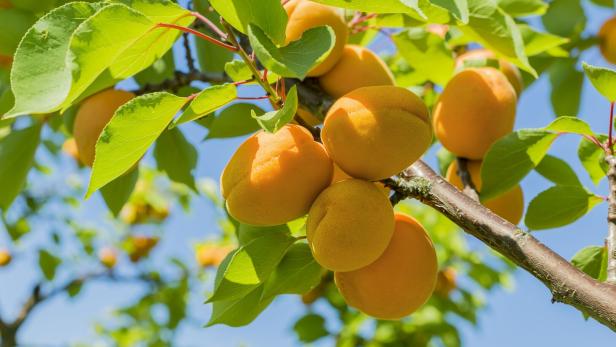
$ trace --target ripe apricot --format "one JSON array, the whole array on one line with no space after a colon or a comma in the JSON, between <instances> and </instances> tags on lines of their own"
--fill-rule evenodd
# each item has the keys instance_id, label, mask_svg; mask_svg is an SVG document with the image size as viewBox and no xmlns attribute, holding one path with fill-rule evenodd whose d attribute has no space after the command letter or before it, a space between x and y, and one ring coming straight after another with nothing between
<instances>
[{"instance_id":1,"label":"ripe apricot","mask_svg":"<svg viewBox=\"0 0 616 347\"><path fill-rule=\"evenodd\" d=\"M512 223L517 225L521 220L524 210L524 202L523 193L519 185L497 197L482 202L482 204L498 215ZM467 169L470 174L473 183L477 191L481 193L482 182L480 173L482 161L468 161L467 165ZM457 161L454 160L450 165L447 171L446 178L451 184L462 190L464 185L457 173L458 168Z\"/></svg>"},{"instance_id":2,"label":"ripe apricot","mask_svg":"<svg viewBox=\"0 0 616 347\"><path fill-rule=\"evenodd\" d=\"M457 274L455 269L448 267L438 272L436 286L434 292L435 294L444 298L447 298L456 287L456 280Z\"/></svg>"},{"instance_id":3,"label":"ripe apricot","mask_svg":"<svg viewBox=\"0 0 616 347\"><path fill-rule=\"evenodd\" d=\"M369 49L358 45L346 45L340 58L333 68L323 75L319 77L320 84L324 91L333 97L338 98L356 89L363 87L385 85L394 85L395 81L391 72L383 60L376 54Z\"/></svg>"},{"instance_id":4,"label":"ripe apricot","mask_svg":"<svg viewBox=\"0 0 616 347\"><path fill-rule=\"evenodd\" d=\"M321 135L322 140L330 156L339 167L352 177L370 180L379 180L395 175L416 161L430 146L432 138L432 131L426 107L420 98L405 88L390 86L373 86L356 89L337 100L327 114Z\"/></svg>"},{"instance_id":5,"label":"ripe apricot","mask_svg":"<svg viewBox=\"0 0 616 347\"><path fill-rule=\"evenodd\" d=\"M248 138L237 150L223 171L221 178L221 190L226 202L228 212L239 221L250 225L265 226L283 224L305 215L320 192L328 186L332 178L333 164L322 145L314 141L313 137L305 128L295 125L287 125L274 134L261 131Z\"/></svg>"},{"instance_id":6,"label":"ripe apricot","mask_svg":"<svg viewBox=\"0 0 616 347\"><path fill-rule=\"evenodd\" d=\"M523 89L523 82L521 74L518 68L513 64L503 59L498 59L500 70L510 82L517 94L519 96ZM456 67L459 68L463 66L465 61L479 59L494 59L496 54L486 49L476 49L468 51L461 55L456 59Z\"/></svg>"},{"instance_id":7,"label":"ripe apricot","mask_svg":"<svg viewBox=\"0 0 616 347\"><path fill-rule=\"evenodd\" d=\"M599 31L598 35L600 42L599 46L602 54L607 61L613 64L616 64L616 16L611 18L604 22Z\"/></svg>"},{"instance_id":8,"label":"ripe apricot","mask_svg":"<svg viewBox=\"0 0 616 347\"><path fill-rule=\"evenodd\" d=\"M434 108L433 122L435 134L444 147L459 157L474 159L482 159L485 154L493 143L513 130L515 118L517 97L514 89L502 72L489 66L484 68L471 68L463 70L457 74L448 82Z\"/></svg>"},{"instance_id":9,"label":"ripe apricot","mask_svg":"<svg viewBox=\"0 0 616 347\"><path fill-rule=\"evenodd\" d=\"M327 57L318 65L308 72L308 76L319 76L330 70L340 58L348 37L348 28L342 15L337 8L324 5L307 0L292 0L283 5L288 15L288 23L286 29L286 44L300 39L304 32L315 27L328 26L332 28L335 34L335 45Z\"/></svg>"},{"instance_id":10,"label":"ripe apricot","mask_svg":"<svg viewBox=\"0 0 616 347\"><path fill-rule=\"evenodd\" d=\"M204 268L209 267L215 267L220 265L224 259L235 247L227 245L227 246L212 244L202 244L197 247L195 256L199 266Z\"/></svg>"},{"instance_id":11,"label":"ripe apricot","mask_svg":"<svg viewBox=\"0 0 616 347\"><path fill-rule=\"evenodd\" d=\"M110 269L114 267L116 265L117 261L117 252L115 249L108 247L104 247L106 248L101 249L98 255L99 259L99 260L106 268Z\"/></svg>"},{"instance_id":12,"label":"ripe apricot","mask_svg":"<svg viewBox=\"0 0 616 347\"><path fill-rule=\"evenodd\" d=\"M91 167L94 163L95 151L95 146L98 139L104 128L111 119L117 109L136 96L133 93L121 90L107 89L91 96L82 102L75 118L73 133L76 142L80 160L83 164Z\"/></svg>"},{"instance_id":13,"label":"ripe apricot","mask_svg":"<svg viewBox=\"0 0 616 347\"><path fill-rule=\"evenodd\" d=\"M70 157L77 161L77 162L81 163L79 159L79 155L76 142L74 138L70 138L66 140L65 141L62 146L62 151Z\"/></svg>"},{"instance_id":14,"label":"ripe apricot","mask_svg":"<svg viewBox=\"0 0 616 347\"><path fill-rule=\"evenodd\" d=\"M128 253L129 257L132 262L137 262L144 258L148 256L153 248L158 244L160 238L141 235L136 235L134 236L130 236L128 240Z\"/></svg>"},{"instance_id":15,"label":"ripe apricot","mask_svg":"<svg viewBox=\"0 0 616 347\"><path fill-rule=\"evenodd\" d=\"M386 248L393 232L394 226L393 208L389 201L372 182L355 179L348 179L332 185L323 191L318 197L310 209L307 220L307 239L315 260L325 268L334 271L350 271L358 269L369 264L378 258Z\"/></svg>"},{"instance_id":16,"label":"ripe apricot","mask_svg":"<svg viewBox=\"0 0 616 347\"><path fill-rule=\"evenodd\" d=\"M346 302L350 305L373 317L381 319L399 319L412 313L427 301L435 288L438 267L435 249L430 238L420 223L416 220L406 215L397 213L395 217L395 230L387 248L377 260L365 267L351 272L335 272L335 282Z\"/></svg>"},{"instance_id":17,"label":"ripe apricot","mask_svg":"<svg viewBox=\"0 0 616 347\"><path fill-rule=\"evenodd\" d=\"M4 267L8 265L9 265L12 260L12 256L10 252L6 249L0 249L0 267Z\"/></svg>"}]
</instances>

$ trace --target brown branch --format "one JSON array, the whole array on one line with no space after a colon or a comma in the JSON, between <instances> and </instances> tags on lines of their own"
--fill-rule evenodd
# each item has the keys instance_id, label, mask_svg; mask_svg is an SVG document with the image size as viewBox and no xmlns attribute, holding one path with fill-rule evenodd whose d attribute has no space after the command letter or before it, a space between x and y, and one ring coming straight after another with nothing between
<instances>
[{"instance_id":1,"label":"brown branch","mask_svg":"<svg viewBox=\"0 0 616 347\"><path fill-rule=\"evenodd\" d=\"M608 204L609 203L607 220L608 222L608 234L606 241L608 255L607 274L607 283L616 284L616 156L609 154L605 159L609 167L607 175L609 187Z\"/></svg>"},{"instance_id":2,"label":"brown branch","mask_svg":"<svg viewBox=\"0 0 616 347\"><path fill-rule=\"evenodd\" d=\"M489 246L527 271L546 285L552 293L553 300L571 305L586 313L616 332L616 286L597 281L582 272L528 233L498 216L448 183L423 162L418 161L402 173L395 190L407 197L415 198L446 216L470 234L476 237Z\"/></svg>"}]
</instances>

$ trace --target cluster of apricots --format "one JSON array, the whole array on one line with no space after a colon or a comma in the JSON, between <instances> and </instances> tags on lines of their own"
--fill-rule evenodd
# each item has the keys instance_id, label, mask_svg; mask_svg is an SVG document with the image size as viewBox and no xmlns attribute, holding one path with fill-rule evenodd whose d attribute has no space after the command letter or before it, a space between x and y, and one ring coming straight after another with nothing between
<instances>
[{"instance_id":1,"label":"cluster of apricots","mask_svg":"<svg viewBox=\"0 0 616 347\"><path fill-rule=\"evenodd\" d=\"M136 263L147 257L160 240L156 237L144 235L129 235L124 241L123 248L131 261L131 262ZM118 261L119 253L114 247L102 247L98 253L98 259L101 264L108 269L111 269L115 267Z\"/></svg>"},{"instance_id":2,"label":"cluster of apricots","mask_svg":"<svg viewBox=\"0 0 616 347\"><path fill-rule=\"evenodd\" d=\"M406 89L394 86L394 79L384 62L377 55L365 48L346 44L347 28L342 15L334 8L304 0L291 0L285 6L289 15L287 35L291 40L313 26L328 25L336 31L336 45L328 57L311 71L311 76L318 77L322 88L337 99L326 115L321 134L322 143L317 142L309 131L291 123L275 133L257 132L239 146L221 174L221 187L229 214L242 223L259 226L279 225L307 215L306 227L308 243L317 262L334 273L335 283L348 304L372 316L383 319L398 319L412 313L430 297L435 287L438 268L435 250L430 238L419 222L406 215L395 213L383 186L374 183L397 174L421 157L431 144L432 130L427 108L419 97Z\"/></svg>"},{"instance_id":3,"label":"cluster of apricots","mask_svg":"<svg viewBox=\"0 0 616 347\"><path fill-rule=\"evenodd\" d=\"M480 67L462 68L467 61L479 59L494 59L493 53L479 48L458 56L457 65L461 69L446 85L433 110L433 125L436 136L445 148L460 158L468 159L467 166L472 183L480 194L482 186L481 175L482 160L492 144L513 130L515 120L517 99L523 88L520 72L513 64L499 59L499 68L489 67ZM522 218L524 207L523 193L519 185L501 195L482 202L485 206L513 224L518 224ZM461 190L464 184L458 175L458 161L453 161L448 168L446 177L449 182Z\"/></svg>"}]
</instances>

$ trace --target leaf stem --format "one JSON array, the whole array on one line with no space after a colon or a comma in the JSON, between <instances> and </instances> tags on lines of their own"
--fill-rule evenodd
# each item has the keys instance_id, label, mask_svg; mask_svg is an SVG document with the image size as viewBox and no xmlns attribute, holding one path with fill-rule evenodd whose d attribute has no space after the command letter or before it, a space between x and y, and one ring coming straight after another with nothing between
<instances>
[{"instance_id":1,"label":"leaf stem","mask_svg":"<svg viewBox=\"0 0 616 347\"><path fill-rule=\"evenodd\" d=\"M173 24L163 23L158 23L155 27L169 28L179 30L188 33L192 34L202 39L231 51L236 52L239 50L235 47L213 38L198 31L190 28Z\"/></svg>"},{"instance_id":2,"label":"leaf stem","mask_svg":"<svg viewBox=\"0 0 616 347\"><path fill-rule=\"evenodd\" d=\"M194 10L191 14L207 26L210 30L218 35L221 39L226 40L227 40L227 34L220 29L211 21L209 19L198 12Z\"/></svg>"}]
</instances>

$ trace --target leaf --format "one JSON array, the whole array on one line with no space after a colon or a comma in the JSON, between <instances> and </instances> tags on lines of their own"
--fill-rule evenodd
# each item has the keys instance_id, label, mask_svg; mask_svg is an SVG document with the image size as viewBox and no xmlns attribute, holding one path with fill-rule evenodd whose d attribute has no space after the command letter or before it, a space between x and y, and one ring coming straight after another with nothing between
<instances>
[{"instance_id":1,"label":"leaf","mask_svg":"<svg viewBox=\"0 0 616 347\"><path fill-rule=\"evenodd\" d=\"M206 327L212 326L218 324L223 324L234 327L244 326L252 322L271 302L273 298L261 300L263 289L263 285L258 286L247 294L236 300L216 301L213 304L212 315Z\"/></svg>"},{"instance_id":2,"label":"leaf","mask_svg":"<svg viewBox=\"0 0 616 347\"><path fill-rule=\"evenodd\" d=\"M548 10L549 5L541 0L498 0L497 2L499 7L505 11L505 12L514 17L519 17L536 16L544 14Z\"/></svg>"},{"instance_id":3,"label":"leaf","mask_svg":"<svg viewBox=\"0 0 616 347\"><path fill-rule=\"evenodd\" d=\"M30 27L37 19L30 13L14 8L4 8L0 7L0 55L9 56L13 56L14 53L22 37Z\"/></svg>"},{"instance_id":4,"label":"leaf","mask_svg":"<svg viewBox=\"0 0 616 347\"><path fill-rule=\"evenodd\" d=\"M570 224L583 216L591 210L594 206L603 201L602 199L590 193L580 186L563 186L557 185L542 192L533 199L529 204L525 219L525 223L528 228L535 230L554 228Z\"/></svg>"},{"instance_id":5,"label":"leaf","mask_svg":"<svg viewBox=\"0 0 616 347\"><path fill-rule=\"evenodd\" d=\"M15 53L13 66L11 71L12 89L15 96L15 106L4 117L13 117L18 115L49 112L58 108L68 94L71 84L71 71L65 60L69 47L71 35L79 25L98 10L101 6L97 4L90 4L82 2L73 2L57 8L40 19L36 23L25 35Z\"/></svg>"},{"instance_id":6,"label":"leaf","mask_svg":"<svg viewBox=\"0 0 616 347\"><path fill-rule=\"evenodd\" d=\"M250 115L253 113L258 117L264 114L264 111L255 105L243 103L234 104L222 110L218 116L209 118L213 121L208 125L209 131L206 139L225 138L235 137L250 134L260 129L259 123Z\"/></svg>"},{"instance_id":7,"label":"leaf","mask_svg":"<svg viewBox=\"0 0 616 347\"><path fill-rule=\"evenodd\" d=\"M595 279L600 279L604 264L603 260L607 253L605 247L601 246L589 246L582 249L575 254L571 260L571 263L576 267L588 275Z\"/></svg>"},{"instance_id":8,"label":"leaf","mask_svg":"<svg viewBox=\"0 0 616 347\"><path fill-rule=\"evenodd\" d=\"M95 191L123 174L142 158L152 143L156 140L169 124L175 115L184 105L187 99L164 92L160 92L143 95L135 98L119 108L104 129L96 144L95 160L86 197L88 197Z\"/></svg>"},{"instance_id":9,"label":"leaf","mask_svg":"<svg viewBox=\"0 0 616 347\"><path fill-rule=\"evenodd\" d=\"M564 160L550 155L546 155L536 167L535 169L540 175L558 185L569 185L573 186L577 185L582 186L574 170Z\"/></svg>"},{"instance_id":10,"label":"leaf","mask_svg":"<svg viewBox=\"0 0 616 347\"><path fill-rule=\"evenodd\" d=\"M393 40L399 52L413 69L418 73L422 75L425 80L434 82L440 85L445 85L452 76L454 72L455 63L452 52L447 46L445 40L439 36L419 28L413 28L401 32L393 36Z\"/></svg>"},{"instance_id":11,"label":"leaf","mask_svg":"<svg viewBox=\"0 0 616 347\"><path fill-rule=\"evenodd\" d=\"M44 276L48 281L52 281L55 276L57 267L61 264L62 260L52 254L46 250L39 250L39 266Z\"/></svg>"},{"instance_id":12,"label":"leaf","mask_svg":"<svg viewBox=\"0 0 616 347\"><path fill-rule=\"evenodd\" d=\"M205 72L212 72L219 73L224 72L225 63L233 59L233 52L210 42L209 41L197 39L195 40L196 54L200 69ZM210 20L215 23L219 22L220 16L215 12L209 10L209 5L208 1L203 0L199 1L194 1L193 4L196 10Z\"/></svg>"},{"instance_id":13,"label":"leaf","mask_svg":"<svg viewBox=\"0 0 616 347\"><path fill-rule=\"evenodd\" d=\"M246 245L257 238L261 237L264 235L278 234L287 235L291 232L287 224L280 225L276 226L262 227L248 225L242 223L237 226L237 236L240 246Z\"/></svg>"},{"instance_id":14,"label":"leaf","mask_svg":"<svg viewBox=\"0 0 616 347\"><path fill-rule=\"evenodd\" d=\"M232 101L237 97L237 87L233 84L228 83L226 84L210 86L204 89L193 99L186 109L173 123L170 128L174 127L181 124L192 121L211 113Z\"/></svg>"},{"instance_id":15,"label":"leaf","mask_svg":"<svg viewBox=\"0 0 616 347\"><path fill-rule=\"evenodd\" d=\"M192 172L197 166L198 153L194 146L187 140L179 129L175 128L163 132L156 142L154 150L154 156L156 160L158 169L165 172L170 179L175 182L184 184L195 191L197 190Z\"/></svg>"},{"instance_id":16,"label":"leaf","mask_svg":"<svg viewBox=\"0 0 616 347\"><path fill-rule=\"evenodd\" d=\"M419 1L401 0L316 0L314 1L331 6L371 13L408 13L413 14L421 18L426 19L426 16L418 5Z\"/></svg>"},{"instance_id":17,"label":"leaf","mask_svg":"<svg viewBox=\"0 0 616 347\"><path fill-rule=\"evenodd\" d=\"M286 46L280 48L275 45L258 26L250 25L248 31L250 42L259 61L269 70L283 77L287 77L303 79L310 70L324 59L325 59L334 46L335 40L335 35L333 31L330 27L320 27L312 28L304 32L300 39L292 42Z\"/></svg>"},{"instance_id":18,"label":"leaf","mask_svg":"<svg viewBox=\"0 0 616 347\"><path fill-rule=\"evenodd\" d=\"M616 71L608 68L593 66L584 62L582 63L585 73L597 91L605 97L608 101L612 102L616 102Z\"/></svg>"},{"instance_id":19,"label":"leaf","mask_svg":"<svg viewBox=\"0 0 616 347\"><path fill-rule=\"evenodd\" d=\"M249 24L255 25L262 29L263 33L273 40L276 44L284 44L286 37L286 29L288 18L287 14L279 0L261 0L257 1L251 0L209 0L212 7L231 25L244 34L249 34Z\"/></svg>"},{"instance_id":20,"label":"leaf","mask_svg":"<svg viewBox=\"0 0 616 347\"><path fill-rule=\"evenodd\" d=\"M298 99L296 86L294 84L287 94L287 98L282 108L275 111L268 112L260 116L257 115L255 111L251 110L251 114L252 118L256 119L261 128L271 133L275 133L285 125L292 121L297 111L298 105Z\"/></svg>"},{"instance_id":21,"label":"leaf","mask_svg":"<svg viewBox=\"0 0 616 347\"><path fill-rule=\"evenodd\" d=\"M229 77L235 82L249 80L253 78L253 73L245 62L241 60L234 60L230 62L227 62L224 66L224 70Z\"/></svg>"},{"instance_id":22,"label":"leaf","mask_svg":"<svg viewBox=\"0 0 616 347\"><path fill-rule=\"evenodd\" d=\"M159 84L168 79L174 78L175 72L175 67L173 51L170 50L159 59L154 62L151 66L135 75L134 77L138 84L142 86L149 84Z\"/></svg>"},{"instance_id":23,"label":"leaf","mask_svg":"<svg viewBox=\"0 0 616 347\"><path fill-rule=\"evenodd\" d=\"M582 138L578 148L578 156L584 168L585 168L594 184L597 185L602 179L606 177L609 168L607 163L605 161L605 153L603 149L599 147L589 140L585 138ZM603 135L599 135L598 138L600 142L604 142L607 140L607 136Z\"/></svg>"},{"instance_id":24,"label":"leaf","mask_svg":"<svg viewBox=\"0 0 616 347\"><path fill-rule=\"evenodd\" d=\"M284 233L262 233L261 235L233 252L228 262L221 264L216 277L214 292L207 302L225 301L238 299L246 295L262 284L267 280L283 257L286 251L296 239Z\"/></svg>"},{"instance_id":25,"label":"leaf","mask_svg":"<svg viewBox=\"0 0 616 347\"><path fill-rule=\"evenodd\" d=\"M113 215L117 217L123 207L129 199L134 189L139 177L139 169L137 165L136 167L112 181L101 189L101 193L107 206Z\"/></svg>"},{"instance_id":26,"label":"leaf","mask_svg":"<svg viewBox=\"0 0 616 347\"><path fill-rule=\"evenodd\" d=\"M580 97L582 89L584 77L582 72L578 71L575 66L576 64L576 59L562 59L555 62L548 70L552 87L551 96L552 105L556 116L565 115L577 115L580 107Z\"/></svg>"},{"instance_id":27,"label":"leaf","mask_svg":"<svg viewBox=\"0 0 616 347\"><path fill-rule=\"evenodd\" d=\"M522 180L535 166L539 164L547 152L551 144L557 135L542 129L522 129L506 136L494 143L486 155L482 165L481 174L483 184L482 185L481 200L489 199L507 191L512 188Z\"/></svg>"},{"instance_id":28,"label":"leaf","mask_svg":"<svg viewBox=\"0 0 616 347\"><path fill-rule=\"evenodd\" d=\"M614 1L612 0L589 0L593 3L599 6L605 7L608 8L613 8L614 6Z\"/></svg>"},{"instance_id":29,"label":"leaf","mask_svg":"<svg viewBox=\"0 0 616 347\"><path fill-rule=\"evenodd\" d=\"M27 179L28 173L33 165L36 151L40 141L41 125L36 125L25 129L12 131L7 136L0 138L0 208L6 211L25 185Z\"/></svg>"},{"instance_id":30,"label":"leaf","mask_svg":"<svg viewBox=\"0 0 616 347\"><path fill-rule=\"evenodd\" d=\"M551 131L559 133L569 133L582 135L595 136L594 132L591 130L589 125L584 121L578 118L574 117L563 116L558 118L550 123L545 129Z\"/></svg>"},{"instance_id":31,"label":"leaf","mask_svg":"<svg viewBox=\"0 0 616 347\"><path fill-rule=\"evenodd\" d=\"M295 323L293 328L298 337L300 341L306 343L310 343L315 341L321 338L330 335L325 325L325 320L322 316L312 313L306 315L301 318Z\"/></svg>"},{"instance_id":32,"label":"leaf","mask_svg":"<svg viewBox=\"0 0 616 347\"><path fill-rule=\"evenodd\" d=\"M569 42L569 39L548 33L536 31L533 27L525 24L518 24L519 29L524 43L524 51L527 56L532 56L547 52L554 48L558 47Z\"/></svg>"},{"instance_id":33,"label":"leaf","mask_svg":"<svg viewBox=\"0 0 616 347\"><path fill-rule=\"evenodd\" d=\"M586 24L586 15L580 1L576 0L555 0L551 2L547 11L541 18L545 29L554 34L564 37L572 37L582 32Z\"/></svg>"},{"instance_id":34,"label":"leaf","mask_svg":"<svg viewBox=\"0 0 616 347\"><path fill-rule=\"evenodd\" d=\"M266 283L263 294L263 298L273 297L280 294L302 294L307 292L320 283L322 272L321 266L317 263L313 257L309 246L305 243L297 243L290 247Z\"/></svg>"}]
</instances>

